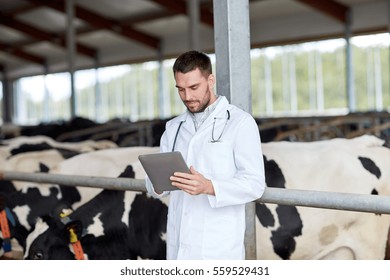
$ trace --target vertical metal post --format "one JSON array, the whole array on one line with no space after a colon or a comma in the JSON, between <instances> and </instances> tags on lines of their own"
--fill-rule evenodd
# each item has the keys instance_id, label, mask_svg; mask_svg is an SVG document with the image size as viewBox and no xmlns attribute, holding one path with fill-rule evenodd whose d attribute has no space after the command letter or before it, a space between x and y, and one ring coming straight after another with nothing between
<instances>
[{"instance_id":1,"label":"vertical metal post","mask_svg":"<svg viewBox=\"0 0 390 280\"><path fill-rule=\"evenodd\" d=\"M8 76L6 71L3 67L3 69L1 69L3 78L2 82L3 90L2 114L3 122L3 123L12 122L13 111L14 107L14 93L13 89L12 84L8 78Z\"/></svg>"},{"instance_id":2,"label":"vertical metal post","mask_svg":"<svg viewBox=\"0 0 390 280\"><path fill-rule=\"evenodd\" d=\"M75 33L73 20L74 18L74 0L66 0L65 4L65 8L67 15L67 41L66 41L68 57L68 61L70 77L70 82L71 82L70 86L71 92L70 102L71 102L70 106L71 110L71 118L74 118L76 115L76 100L75 93L74 76L74 72L75 66L74 68L75 54Z\"/></svg>"},{"instance_id":3,"label":"vertical metal post","mask_svg":"<svg viewBox=\"0 0 390 280\"><path fill-rule=\"evenodd\" d=\"M314 111L316 108L316 81L315 68L316 70L315 63L315 55L314 51L308 53L308 66L309 86L309 101L310 107L309 105L310 110Z\"/></svg>"},{"instance_id":4,"label":"vertical metal post","mask_svg":"<svg viewBox=\"0 0 390 280\"><path fill-rule=\"evenodd\" d=\"M189 16L189 49L194 50L199 50L199 28L200 24L199 23L200 13L199 4L199 0L187 0L187 13Z\"/></svg>"},{"instance_id":5,"label":"vertical metal post","mask_svg":"<svg viewBox=\"0 0 390 280\"><path fill-rule=\"evenodd\" d=\"M148 119L154 119L154 84L153 86L154 81L154 77L149 73L142 79L147 82L145 83L146 92L144 93L144 97L146 94L146 101L144 98L144 102L146 103L146 112L147 110L146 117ZM144 65L142 68L143 72L147 72L152 71L152 68L147 69Z\"/></svg>"},{"instance_id":6,"label":"vertical metal post","mask_svg":"<svg viewBox=\"0 0 390 280\"><path fill-rule=\"evenodd\" d=\"M137 63L134 68L134 72L132 76L134 77L133 81L134 83L134 87L131 87L135 90L134 91L132 95L133 97L131 105L132 105L132 109L134 121L136 121L140 119L141 118L140 113L141 115L141 111L139 110L139 106L140 100L139 102L140 96L140 92L142 92L140 88L140 82L141 78L140 71L140 67Z\"/></svg>"},{"instance_id":7,"label":"vertical metal post","mask_svg":"<svg viewBox=\"0 0 390 280\"><path fill-rule=\"evenodd\" d=\"M231 103L250 113L252 112L250 53L249 0L229 0L223 1L217 0L213 0L214 12L214 32L215 42L216 64L217 94L226 96ZM246 230L245 239L246 259L256 259L255 209L255 202L246 204Z\"/></svg>"},{"instance_id":8,"label":"vertical metal post","mask_svg":"<svg viewBox=\"0 0 390 280\"><path fill-rule=\"evenodd\" d=\"M95 118L97 122L102 122L103 120L102 115L103 117L102 106L102 99L100 79L99 70L100 66L100 62L99 55L97 55L97 57L95 59L95 84L94 88L95 100Z\"/></svg>"},{"instance_id":9,"label":"vertical metal post","mask_svg":"<svg viewBox=\"0 0 390 280\"><path fill-rule=\"evenodd\" d=\"M388 14L387 12L388 20L388 31L390 34L390 0L388 0L387 3L387 8ZM388 54L389 64L389 69L390 67L390 45L389 48L389 52L388 50L389 56ZM390 80L390 77L388 77L389 78ZM390 74L390 71L389 72Z\"/></svg>"},{"instance_id":10,"label":"vertical metal post","mask_svg":"<svg viewBox=\"0 0 390 280\"><path fill-rule=\"evenodd\" d=\"M281 59L282 66L281 64L282 70L282 85L283 105L283 110L284 112L288 112L290 111L289 100L289 82L288 78L289 74L288 67L289 62L288 59L288 51L286 51L286 47L283 48L282 61Z\"/></svg>"},{"instance_id":11,"label":"vertical metal post","mask_svg":"<svg viewBox=\"0 0 390 280\"><path fill-rule=\"evenodd\" d=\"M268 56L266 51L264 54L264 60L265 84L266 110L267 114L272 115L274 110L273 109L273 97L272 92L273 94L272 79L272 69L270 60Z\"/></svg>"},{"instance_id":12,"label":"vertical metal post","mask_svg":"<svg viewBox=\"0 0 390 280\"><path fill-rule=\"evenodd\" d=\"M381 59L380 49L379 47L375 47L374 50L374 69L375 89L375 110L378 111L382 111L383 109L383 102L382 81Z\"/></svg>"},{"instance_id":13,"label":"vertical metal post","mask_svg":"<svg viewBox=\"0 0 390 280\"><path fill-rule=\"evenodd\" d=\"M251 113L251 99L250 44L249 15L249 5L248 0L232 0L220 1L214 0L214 28L216 63L217 90L218 94L226 96L231 103Z\"/></svg>"},{"instance_id":14,"label":"vertical metal post","mask_svg":"<svg viewBox=\"0 0 390 280\"><path fill-rule=\"evenodd\" d=\"M348 108L350 112L355 112L356 110L355 90L354 83L354 73L353 69L352 50L352 45L351 47L350 39L352 35L351 27L352 23L352 11L349 9L347 12L347 17L346 15L347 21L345 30L346 46L346 75L347 79L346 80L347 92Z\"/></svg>"},{"instance_id":15,"label":"vertical metal post","mask_svg":"<svg viewBox=\"0 0 390 280\"><path fill-rule=\"evenodd\" d=\"M369 111L375 107L375 101L374 92L375 94L374 85L374 77L373 52L372 47L366 49L366 66L367 72L366 70L367 88L366 86L367 94L367 105Z\"/></svg>"},{"instance_id":16,"label":"vertical metal post","mask_svg":"<svg viewBox=\"0 0 390 280\"><path fill-rule=\"evenodd\" d=\"M167 114L166 109L165 109L167 105L165 104L166 102L165 98L166 90L166 83L164 77L164 61L162 53L162 48L160 47L157 52L158 62L158 101L159 107L158 105L159 111L159 115L160 119L164 119Z\"/></svg>"},{"instance_id":17,"label":"vertical metal post","mask_svg":"<svg viewBox=\"0 0 390 280\"><path fill-rule=\"evenodd\" d=\"M390 0L388 0L387 3L387 9L388 25L388 31L390 34ZM389 61L388 62L390 68L390 47L389 45L388 57ZM389 76L388 78L390 78ZM390 71L389 72L390 74ZM383 100L382 101L383 103ZM382 105L383 107L383 104Z\"/></svg>"},{"instance_id":18,"label":"vertical metal post","mask_svg":"<svg viewBox=\"0 0 390 280\"><path fill-rule=\"evenodd\" d=\"M316 90L317 110L318 112L322 112L325 108L324 97L324 87L322 65L322 55L320 51L319 50L316 54L315 61L316 71L316 75L317 79L316 80Z\"/></svg>"},{"instance_id":19,"label":"vertical metal post","mask_svg":"<svg viewBox=\"0 0 390 280\"><path fill-rule=\"evenodd\" d=\"M296 78L296 72L295 59L294 52L290 52L289 55L289 78L290 84L289 82L290 92L290 96L291 112L296 113L297 113L298 109L297 87Z\"/></svg>"},{"instance_id":20,"label":"vertical metal post","mask_svg":"<svg viewBox=\"0 0 390 280\"><path fill-rule=\"evenodd\" d=\"M113 86L114 88L113 93L114 97L115 109L115 114L118 116L122 117L124 112L124 103L123 94L124 90L123 89L123 82L122 84L123 77L120 79L116 79Z\"/></svg>"},{"instance_id":21,"label":"vertical metal post","mask_svg":"<svg viewBox=\"0 0 390 280\"><path fill-rule=\"evenodd\" d=\"M50 113L50 94L47 83L48 67L47 65L44 65L44 72L45 70L44 77L44 95L45 97L43 103L44 101L44 113L43 117L44 121L48 122L51 118Z\"/></svg>"}]
</instances>

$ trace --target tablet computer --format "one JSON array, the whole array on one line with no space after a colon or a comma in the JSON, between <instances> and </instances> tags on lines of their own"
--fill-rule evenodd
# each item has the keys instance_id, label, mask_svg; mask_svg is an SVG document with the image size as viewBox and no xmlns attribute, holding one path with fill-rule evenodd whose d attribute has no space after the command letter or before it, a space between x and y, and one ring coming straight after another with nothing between
<instances>
[{"instance_id":1,"label":"tablet computer","mask_svg":"<svg viewBox=\"0 0 390 280\"><path fill-rule=\"evenodd\" d=\"M177 190L179 189L171 185L171 181L169 178L176 172L190 173L190 171L182 156L180 152L177 151L173 152L159 153L139 155L140 162L153 185L154 189L157 193L161 193L164 191L170 191Z\"/></svg>"}]
</instances>

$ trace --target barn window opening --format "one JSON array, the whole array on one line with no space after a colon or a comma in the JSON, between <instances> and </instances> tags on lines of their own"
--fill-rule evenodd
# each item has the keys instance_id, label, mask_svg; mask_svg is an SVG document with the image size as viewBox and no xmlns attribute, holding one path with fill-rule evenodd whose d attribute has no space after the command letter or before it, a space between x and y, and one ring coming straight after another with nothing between
<instances>
[{"instance_id":1,"label":"barn window opening","mask_svg":"<svg viewBox=\"0 0 390 280\"><path fill-rule=\"evenodd\" d=\"M348 114L346 75L346 42L343 38L290 45L251 49L252 113L254 117L309 116ZM100 122L104 122L117 118L129 120L133 122L141 120L164 119L180 114L185 108L178 95L172 73L173 58L161 62L154 61L75 71L76 115ZM389 33L371 35L356 36L351 39L356 107L358 111L390 111L389 64ZM70 76L68 72L20 78L15 83L15 103L14 122L18 124L29 125L52 121L70 120ZM213 68L215 68L215 56L211 54ZM2 90L0 101L2 102Z\"/></svg>"}]
</instances>

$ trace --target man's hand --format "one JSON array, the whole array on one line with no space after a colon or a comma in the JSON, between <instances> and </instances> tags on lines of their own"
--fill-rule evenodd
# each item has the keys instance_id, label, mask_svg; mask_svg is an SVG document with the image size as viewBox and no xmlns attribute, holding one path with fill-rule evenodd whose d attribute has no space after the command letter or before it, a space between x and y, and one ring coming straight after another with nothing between
<instances>
[{"instance_id":1,"label":"man's hand","mask_svg":"<svg viewBox=\"0 0 390 280\"><path fill-rule=\"evenodd\" d=\"M206 179L203 175L195 170L193 166L191 166L190 169L191 174L179 172L175 172L170 178L172 185L192 195L205 194L211 195L215 195L214 188L211 180Z\"/></svg>"}]
</instances>

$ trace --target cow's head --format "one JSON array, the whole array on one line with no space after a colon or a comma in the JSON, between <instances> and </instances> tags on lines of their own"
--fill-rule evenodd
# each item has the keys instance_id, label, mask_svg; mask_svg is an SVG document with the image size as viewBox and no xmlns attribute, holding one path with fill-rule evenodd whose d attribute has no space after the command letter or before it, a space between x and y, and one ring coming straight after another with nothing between
<instances>
[{"instance_id":1,"label":"cow's head","mask_svg":"<svg viewBox=\"0 0 390 280\"><path fill-rule=\"evenodd\" d=\"M134 259L139 258L164 259L166 255L166 246L163 237L166 231L167 206L162 201L149 197L144 194L119 191L104 190L91 200L78 208L68 216L70 221L82 221L85 233L79 237L82 248L89 259ZM34 231L28 236L25 259L75 259L76 255L71 243L68 227L62 222L58 222L58 217L48 216L37 221ZM120 176L134 178L134 173L130 165Z\"/></svg>"},{"instance_id":2,"label":"cow's head","mask_svg":"<svg viewBox=\"0 0 390 280\"><path fill-rule=\"evenodd\" d=\"M4 243L4 234L0 231L0 241L2 248L0 251L0 257L4 255L8 250L12 250L6 255L12 255L16 254L18 256L24 252L26 244L26 239L29 233L33 228L38 217L49 214L50 209L57 205L61 196L73 201L70 197L78 200L79 194L74 195L69 193L76 190L64 187L66 190L61 192L58 186L45 187L44 192L37 186L29 186L28 188L20 190L16 190L15 186L9 181L0 180L0 188L1 192L0 196L1 204L6 211L8 225L10 233L10 237L5 237L12 242Z\"/></svg>"},{"instance_id":3,"label":"cow's head","mask_svg":"<svg viewBox=\"0 0 390 280\"><path fill-rule=\"evenodd\" d=\"M81 223L73 221L71 223L64 224L60 219L49 216L44 217L40 218L39 217L34 229L30 234L27 240L27 249L24 258L30 260L50 260L48 259L71 260L76 258L70 247L70 238L69 227L77 228L78 236L81 236L82 228Z\"/></svg>"},{"instance_id":4,"label":"cow's head","mask_svg":"<svg viewBox=\"0 0 390 280\"><path fill-rule=\"evenodd\" d=\"M71 215L73 211L67 201L62 201L53 208L50 215L46 215L38 219L33 230L30 234L27 240L27 248L25 256L25 259L37 260L60 259L74 259L74 251L70 250L69 244L79 242L83 234L83 226L81 220L72 220Z\"/></svg>"}]
</instances>

